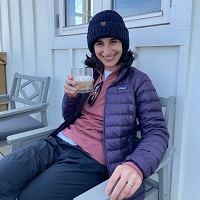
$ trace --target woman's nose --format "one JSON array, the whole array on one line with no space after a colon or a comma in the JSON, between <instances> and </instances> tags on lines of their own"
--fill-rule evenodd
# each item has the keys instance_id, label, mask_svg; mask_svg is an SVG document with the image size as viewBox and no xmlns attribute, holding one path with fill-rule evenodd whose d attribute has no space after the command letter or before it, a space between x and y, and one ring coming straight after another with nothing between
<instances>
[{"instance_id":1,"label":"woman's nose","mask_svg":"<svg viewBox=\"0 0 200 200\"><path fill-rule=\"evenodd\" d=\"M104 53L104 54L108 55L109 53L110 55L111 49L109 44L105 44L104 47L104 51L103 49Z\"/></svg>"}]
</instances>

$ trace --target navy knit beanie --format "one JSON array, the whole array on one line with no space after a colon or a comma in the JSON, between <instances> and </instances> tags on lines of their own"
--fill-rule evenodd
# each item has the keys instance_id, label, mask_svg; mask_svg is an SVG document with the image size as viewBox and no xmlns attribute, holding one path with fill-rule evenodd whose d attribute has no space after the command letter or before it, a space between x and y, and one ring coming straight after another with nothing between
<instances>
[{"instance_id":1,"label":"navy knit beanie","mask_svg":"<svg viewBox=\"0 0 200 200\"><path fill-rule=\"evenodd\" d=\"M127 28L126 27L122 17L116 12L112 10L104 10L104 11L97 13L92 19L89 23L88 29L87 38L88 47L91 53L95 52L94 51L94 43L99 39L108 37L112 37L121 41L126 50L130 49L129 48L129 33Z\"/></svg>"}]
</instances>

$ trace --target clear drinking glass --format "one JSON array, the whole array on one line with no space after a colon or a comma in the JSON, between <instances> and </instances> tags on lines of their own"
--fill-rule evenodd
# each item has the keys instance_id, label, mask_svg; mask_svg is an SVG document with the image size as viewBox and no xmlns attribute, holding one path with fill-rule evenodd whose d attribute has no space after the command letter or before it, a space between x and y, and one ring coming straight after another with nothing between
<instances>
[{"instance_id":1,"label":"clear drinking glass","mask_svg":"<svg viewBox=\"0 0 200 200\"><path fill-rule=\"evenodd\" d=\"M93 69L91 68L72 68L71 71L71 75L72 75L74 79L77 83L75 87L78 89L78 93L87 93L93 90Z\"/></svg>"}]
</instances>

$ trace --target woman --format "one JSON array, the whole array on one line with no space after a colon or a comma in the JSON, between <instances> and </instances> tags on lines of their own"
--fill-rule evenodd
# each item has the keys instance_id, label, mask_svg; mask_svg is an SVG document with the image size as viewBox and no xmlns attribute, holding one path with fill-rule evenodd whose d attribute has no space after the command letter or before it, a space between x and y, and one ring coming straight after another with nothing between
<instances>
[{"instance_id":1,"label":"woman","mask_svg":"<svg viewBox=\"0 0 200 200\"><path fill-rule=\"evenodd\" d=\"M91 57L86 57L85 64L89 67L94 67L94 90L89 94L77 94L76 83L70 75L64 86L64 94L62 107L63 115L65 122L53 133L47 139L43 139L34 144L19 150L8 156L0 161L0 179L2 184L0 186L0 199L7 200L18 198L18 200L37 199L59 200L64 199L70 200L105 180L110 177L105 193L113 200L121 200L127 198L131 200L144 200L144 179L153 174L161 161L167 148L169 136L168 132L166 128L158 96L148 76L142 72L131 66L135 56L129 49L129 34L121 16L117 12L110 10L106 10L95 15L92 19L89 24L87 36L88 47L91 53ZM136 117L138 119L142 136L141 141L138 145L136 133L138 129Z\"/></svg>"}]
</instances>

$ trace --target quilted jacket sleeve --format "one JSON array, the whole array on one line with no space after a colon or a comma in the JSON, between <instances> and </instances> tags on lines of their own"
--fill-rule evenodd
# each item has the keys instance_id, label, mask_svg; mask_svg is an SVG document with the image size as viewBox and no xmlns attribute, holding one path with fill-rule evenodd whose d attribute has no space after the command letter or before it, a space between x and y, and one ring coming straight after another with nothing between
<instances>
[{"instance_id":1,"label":"quilted jacket sleeve","mask_svg":"<svg viewBox=\"0 0 200 200\"><path fill-rule=\"evenodd\" d=\"M139 167L143 173L145 179L146 178L153 174L160 163L163 157L168 146L169 135L167 130L160 103L158 96L154 87L149 77L145 74L140 75L141 77L137 79L138 81L135 88L135 98L138 118L140 126L141 133L142 139L141 137L141 142L135 150L127 159L130 160Z\"/></svg>"},{"instance_id":2,"label":"quilted jacket sleeve","mask_svg":"<svg viewBox=\"0 0 200 200\"><path fill-rule=\"evenodd\" d=\"M64 94L62 104L62 115L65 121L69 119L72 115L72 114L77 113L75 112L79 110L79 106L81 102L81 96L80 94L77 98L73 99L69 99L66 94Z\"/></svg>"}]
</instances>

